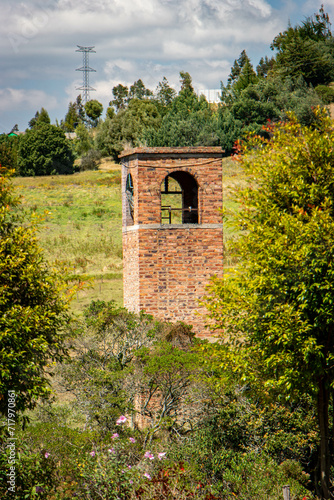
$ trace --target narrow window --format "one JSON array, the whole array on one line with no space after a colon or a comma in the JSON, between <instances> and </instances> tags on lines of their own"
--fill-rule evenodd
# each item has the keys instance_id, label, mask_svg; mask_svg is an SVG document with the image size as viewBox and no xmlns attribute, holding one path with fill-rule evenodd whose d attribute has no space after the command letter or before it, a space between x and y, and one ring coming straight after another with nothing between
<instances>
[{"instance_id":1,"label":"narrow window","mask_svg":"<svg viewBox=\"0 0 334 500\"><path fill-rule=\"evenodd\" d=\"M131 174L128 174L126 181L126 192L127 204L130 215L133 220L134 212L134 203L133 199L134 191L132 178Z\"/></svg>"}]
</instances>

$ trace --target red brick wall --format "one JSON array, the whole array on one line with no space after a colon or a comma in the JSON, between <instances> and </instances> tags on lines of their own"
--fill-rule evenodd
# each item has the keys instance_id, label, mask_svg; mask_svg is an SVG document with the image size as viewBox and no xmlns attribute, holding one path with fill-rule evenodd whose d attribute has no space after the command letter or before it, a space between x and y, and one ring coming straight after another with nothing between
<instances>
[{"instance_id":1,"label":"red brick wall","mask_svg":"<svg viewBox=\"0 0 334 500\"><path fill-rule=\"evenodd\" d=\"M205 287L213 274L222 275L223 245L223 230L220 210L222 206L222 174L221 159L222 153L220 148L137 148L122 156L123 170L123 198L125 190L125 181L127 174L131 171L134 187L134 219L130 220L126 213L126 201L123 199L124 304L126 308L138 312L143 309L160 319L171 321L183 321L194 325L194 331L199 335L205 335L204 318L195 313L200 310L198 300L205 294ZM189 172L196 180L198 185L199 217L199 224L189 224L161 225L161 183L166 176L176 170Z\"/></svg>"},{"instance_id":2,"label":"red brick wall","mask_svg":"<svg viewBox=\"0 0 334 500\"><path fill-rule=\"evenodd\" d=\"M139 287L140 283L139 276L139 235L138 231L130 231L126 232L123 232L123 281L124 297L123 299L125 307L134 312L140 312L139 295Z\"/></svg>"}]
</instances>

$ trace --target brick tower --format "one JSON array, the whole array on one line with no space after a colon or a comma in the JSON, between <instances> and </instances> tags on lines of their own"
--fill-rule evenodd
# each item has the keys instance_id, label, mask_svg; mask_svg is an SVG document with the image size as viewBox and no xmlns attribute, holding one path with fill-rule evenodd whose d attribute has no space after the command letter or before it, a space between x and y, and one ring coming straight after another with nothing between
<instances>
[{"instance_id":1,"label":"brick tower","mask_svg":"<svg viewBox=\"0 0 334 500\"><path fill-rule=\"evenodd\" d=\"M223 249L223 229L221 212L222 204L222 151L220 147L147 148L141 147L126 151L120 156L122 163L123 240L124 278L124 306L137 313L142 309L161 320L185 322L194 326L194 332L199 336L207 336L204 317L196 313L201 311L197 301L205 294L205 287L213 274L222 275Z\"/></svg>"}]
</instances>

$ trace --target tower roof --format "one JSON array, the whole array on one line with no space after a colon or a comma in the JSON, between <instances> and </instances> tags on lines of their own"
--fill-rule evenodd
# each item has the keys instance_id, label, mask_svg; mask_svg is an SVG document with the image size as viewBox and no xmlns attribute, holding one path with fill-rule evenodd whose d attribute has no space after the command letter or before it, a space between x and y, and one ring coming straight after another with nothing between
<instances>
[{"instance_id":1,"label":"tower roof","mask_svg":"<svg viewBox=\"0 0 334 500\"><path fill-rule=\"evenodd\" d=\"M127 149L120 153L119 158L123 158L135 155L161 155L172 156L177 155L184 156L182 155L190 156L195 155L193 156L213 155L216 157L223 156L224 150L219 146L211 146L207 147L201 146L189 146L187 147L138 147Z\"/></svg>"}]
</instances>

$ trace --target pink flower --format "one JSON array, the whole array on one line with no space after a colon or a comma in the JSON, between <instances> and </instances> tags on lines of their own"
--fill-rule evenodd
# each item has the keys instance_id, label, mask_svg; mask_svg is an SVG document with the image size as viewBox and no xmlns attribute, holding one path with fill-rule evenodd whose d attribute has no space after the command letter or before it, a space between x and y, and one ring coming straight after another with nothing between
<instances>
[{"instance_id":1,"label":"pink flower","mask_svg":"<svg viewBox=\"0 0 334 500\"><path fill-rule=\"evenodd\" d=\"M133 484L133 480L130 479L129 482L131 484Z\"/></svg>"},{"instance_id":2,"label":"pink flower","mask_svg":"<svg viewBox=\"0 0 334 500\"><path fill-rule=\"evenodd\" d=\"M95 457L96 452L95 451L91 451L93 452L90 452L90 455L93 457Z\"/></svg>"},{"instance_id":3,"label":"pink flower","mask_svg":"<svg viewBox=\"0 0 334 500\"><path fill-rule=\"evenodd\" d=\"M150 458L148 459L152 460L154 459L154 455L150 453L152 452L148 451L146 453L145 451L144 457L146 458Z\"/></svg>"},{"instance_id":4,"label":"pink flower","mask_svg":"<svg viewBox=\"0 0 334 500\"><path fill-rule=\"evenodd\" d=\"M166 453L167 452L160 452L162 453L158 453L158 459L161 460L165 457Z\"/></svg>"},{"instance_id":5,"label":"pink flower","mask_svg":"<svg viewBox=\"0 0 334 500\"><path fill-rule=\"evenodd\" d=\"M46 459L51 455L47 452L46 452L44 456L45 456Z\"/></svg>"},{"instance_id":6,"label":"pink flower","mask_svg":"<svg viewBox=\"0 0 334 500\"><path fill-rule=\"evenodd\" d=\"M144 475L147 479L151 480L151 476L147 473L144 474Z\"/></svg>"},{"instance_id":7,"label":"pink flower","mask_svg":"<svg viewBox=\"0 0 334 500\"><path fill-rule=\"evenodd\" d=\"M119 434L118 433L114 433L111 437L113 439L115 439L119 437Z\"/></svg>"},{"instance_id":8,"label":"pink flower","mask_svg":"<svg viewBox=\"0 0 334 500\"><path fill-rule=\"evenodd\" d=\"M116 422L116 425L119 425L124 423L128 420L127 419L126 417L122 415L123 416L120 416Z\"/></svg>"},{"instance_id":9,"label":"pink flower","mask_svg":"<svg viewBox=\"0 0 334 500\"><path fill-rule=\"evenodd\" d=\"M135 438L131 437L130 436L129 440L131 443L135 443L136 442Z\"/></svg>"},{"instance_id":10,"label":"pink flower","mask_svg":"<svg viewBox=\"0 0 334 500\"><path fill-rule=\"evenodd\" d=\"M108 448L108 452L114 454L115 453L115 449L113 447L109 449Z\"/></svg>"}]
</instances>

